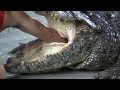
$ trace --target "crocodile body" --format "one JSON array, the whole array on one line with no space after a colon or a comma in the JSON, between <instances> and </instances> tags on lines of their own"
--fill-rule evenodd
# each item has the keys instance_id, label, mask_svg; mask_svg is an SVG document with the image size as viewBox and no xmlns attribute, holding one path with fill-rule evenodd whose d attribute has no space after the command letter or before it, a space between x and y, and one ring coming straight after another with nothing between
<instances>
[{"instance_id":1,"label":"crocodile body","mask_svg":"<svg viewBox=\"0 0 120 90\"><path fill-rule=\"evenodd\" d=\"M120 67L119 62L120 62L119 58L120 48L120 29L120 12L118 11L59 11L61 12L56 11L58 14L58 16L56 15L57 18L60 18L61 22L65 23L62 21L66 20L65 22L69 23L70 25L74 27L75 28L70 27L76 32L70 34L75 34L73 38L71 43L69 42L68 41L69 45L65 47L59 52L52 55L48 55L44 57L40 57L41 51L44 44L41 40L36 40L26 44L18 47L11 51L10 53L13 54L13 57L9 58L7 63L5 66L6 70L11 73L31 73L46 72L50 72L59 70L62 68L77 69L77 70L81 69L90 70L103 70L102 72L98 74L95 78L120 78ZM53 16L55 17L55 13ZM47 14L49 14L48 11Z\"/></svg>"}]
</instances>

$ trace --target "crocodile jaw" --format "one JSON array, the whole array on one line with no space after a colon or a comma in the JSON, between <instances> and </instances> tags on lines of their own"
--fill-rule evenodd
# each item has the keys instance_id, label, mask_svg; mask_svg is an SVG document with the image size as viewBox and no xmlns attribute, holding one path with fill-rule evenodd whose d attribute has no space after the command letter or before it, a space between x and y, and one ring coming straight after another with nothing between
<instances>
[{"instance_id":1,"label":"crocodile jaw","mask_svg":"<svg viewBox=\"0 0 120 90\"><path fill-rule=\"evenodd\" d=\"M41 59L44 58L47 56L53 55L58 53L62 51L63 49L67 47L71 44L72 44L73 41L75 36L75 29L74 24L70 23L67 23L62 21L56 20L50 17L46 17L48 21L48 27L50 28L54 28L54 30L56 30L62 38L67 38L68 40L68 42L66 43L60 43L56 42L48 43L43 42L41 46L41 44L40 42L41 47L40 45L39 47L39 43L37 44L38 43L34 44L37 46L32 45L30 48L30 51L29 49L24 52L23 51L24 55L19 58L21 60L25 62L33 62L37 60L41 61L45 59ZM15 56L11 58L13 59L9 59L12 61L9 61L9 66L11 63L11 65L20 61L16 60L17 58L18 60L18 57L14 55L11 56Z\"/></svg>"},{"instance_id":2,"label":"crocodile jaw","mask_svg":"<svg viewBox=\"0 0 120 90\"><path fill-rule=\"evenodd\" d=\"M41 57L44 57L49 55L53 55L60 52L62 50L67 47L71 44L72 44L73 41L75 36L75 28L73 24L72 23L68 23L59 21L59 19L57 20L50 18L52 17L47 17L48 23L48 27L50 28L54 28L54 30L56 30L62 38L67 38L68 39L68 43L60 43L56 42L48 43L44 43L41 51L40 52Z\"/></svg>"},{"instance_id":3,"label":"crocodile jaw","mask_svg":"<svg viewBox=\"0 0 120 90\"><path fill-rule=\"evenodd\" d=\"M93 30L91 30L88 26L83 23L80 22L80 23L73 20L74 21L67 21L61 20L47 16L48 23L48 27L51 28L53 28L59 33L61 37L66 38L68 39L68 43L57 43L59 42L45 43L43 41L42 46L39 42L38 45L35 41L32 45L26 44L29 45L24 48L20 48L24 51L18 50L16 51L19 53L14 53L15 55L15 57L11 57L10 60L5 67L8 72L17 73L28 73L41 72L50 71L56 69L60 69L60 68L69 66L75 64L83 62L87 56L88 56L91 51L91 45L93 46L97 39L96 35L94 35ZM22 54L24 55L19 55ZM79 23L79 27L78 25Z\"/></svg>"}]
</instances>

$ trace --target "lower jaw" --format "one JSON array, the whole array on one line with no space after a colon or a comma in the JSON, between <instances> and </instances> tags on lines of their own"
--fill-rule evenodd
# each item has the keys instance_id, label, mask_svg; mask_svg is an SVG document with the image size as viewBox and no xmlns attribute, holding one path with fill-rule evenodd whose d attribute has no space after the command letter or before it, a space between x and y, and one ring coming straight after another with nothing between
<instances>
[{"instance_id":1,"label":"lower jaw","mask_svg":"<svg viewBox=\"0 0 120 90\"><path fill-rule=\"evenodd\" d=\"M54 42L47 44L48 43L43 43L42 49L40 51L36 50L39 49L39 45L38 47L37 45L35 51L33 50L33 54L29 54L29 52L28 50L26 54L25 52L26 58L22 57L20 58L23 60L25 60L23 61L27 63L31 63L35 61L36 61L36 59L42 60L40 62L43 60L41 59L40 58L45 57L50 55L54 55L60 52L65 48L66 48L71 44L72 44L76 33L75 30L74 26L70 25L71 26L64 29L63 27L64 30L60 31L58 29L60 26L57 27L57 29L55 28L62 38L63 38L67 37L68 41L68 43L62 43ZM8 66L13 64L11 62L7 67L10 67ZM13 63L15 61L16 62L13 57ZM17 59L17 58L18 57L14 58ZM66 30L65 32L63 31ZM33 49L32 47L30 48ZM63 32L61 33L59 32ZM36 52L37 51L39 52ZM29 55L26 55L27 54ZM30 58L32 59L29 59Z\"/></svg>"},{"instance_id":2,"label":"lower jaw","mask_svg":"<svg viewBox=\"0 0 120 90\"><path fill-rule=\"evenodd\" d=\"M59 21L54 21L53 19L53 21L50 19L48 19L48 27L51 28L52 28L57 31L62 38L67 38L68 40L68 42L66 43L60 43L56 42L48 43L43 43L43 46L41 52L40 50L41 56L52 55L53 55L60 52L61 50L67 47L71 44L72 44L73 40L74 40L75 34L76 34L74 25L70 23L63 23L65 22L61 23L59 22L61 21L57 22Z\"/></svg>"},{"instance_id":3,"label":"lower jaw","mask_svg":"<svg viewBox=\"0 0 120 90\"><path fill-rule=\"evenodd\" d=\"M39 54L41 58L42 57L43 57L56 54L61 52L64 48L66 48L71 44L72 44L75 36L75 32L73 28L72 30L68 30L68 32L66 34L68 38L67 37L68 41L67 43L60 43L56 42L48 43L43 43L43 46Z\"/></svg>"}]
</instances>

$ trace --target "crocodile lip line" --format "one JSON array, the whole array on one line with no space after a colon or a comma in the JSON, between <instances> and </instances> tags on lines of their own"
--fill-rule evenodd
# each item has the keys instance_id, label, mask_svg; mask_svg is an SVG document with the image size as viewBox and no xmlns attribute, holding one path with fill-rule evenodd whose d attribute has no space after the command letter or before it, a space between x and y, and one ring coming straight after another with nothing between
<instances>
[{"instance_id":1,"label":"crocodile lip line","mask_svg":"<svg viewBox=\"0 0 120 90\"><path fill-rule=\"evenodd\" d=\"M43 41L42 45L42 49L40 46L41 49L37 52L40 53L33 56L34 52L36 52L36 48L34 49L33 50L31 54L30 53L31 52L27 52L29 53L28 55L30 55L34 57L38 57L38 58L30 59L25 59L30 56L27 56L27 53L26 54L24 57L25 61L26 60L25 62L33 62L37 60L42 61L43 60L47 57L45 56L53 55L60 52L65 48L67 47L73 42L75 35L74 25L71 23L67 23L64 21L60 21L60 19L56 17L56 19L52 14L48 16L44 15L48 21L48 27L53 28L57 31L62 38L67 38L68 40L68 42L66 43L57 43L59 42L45 43ZM11 57L7 62L7 64L5 66L6 70L13 65L12 64L12 63L16 63L16 60L12 60ZM22 62L24 65L24 61ZM33 47L35 47L34 44ZM25 53L24 51L23 53ZM39 58L41 58L40 60Z\"/></svg>"},{"instance_id":2,"label":"crocodile lip line","mask_svg":"<svg viewBox=\"0 0 120 90\"><path fill-rule=\"evenodd\" d=\"M44 16L47 19L49 28L52 28L57 31L62 38L67 38L69 42L65 43L57 43L59 42L46 43L39 40L38 39L28 43L24 45L20 45L20 46L14 49L10 52L13 55L7 60L7 64L5 66L6 70L11 73L27 73L44 72L59 69L63 67L67 67L78 63L82 63L89 54L91 51L91 50L90 46L93 45L96 40L93 32L92 29L89 28L89 26L83 23L76 23L74 20L73 16L70 15L72 14L67 14L63 12L59 11L55 12L56 11L50 11L46 12L40 12L40 15Z\"/></svg>"}]
</instances>

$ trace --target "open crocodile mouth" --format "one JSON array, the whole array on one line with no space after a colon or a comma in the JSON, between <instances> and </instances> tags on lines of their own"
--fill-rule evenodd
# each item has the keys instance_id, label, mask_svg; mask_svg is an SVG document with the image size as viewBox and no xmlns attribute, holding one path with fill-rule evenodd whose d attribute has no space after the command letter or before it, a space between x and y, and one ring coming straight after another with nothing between
<instances>
[{"instance_id":1,"label":"open crocodile mouth","mask_svg":"<svg viewBox=\"0 0 120 90\"><path fill-rule=\"evenodd\" d=\"M41 56L53 55L54 54L58 53L63 49L66 47L67 47L73 42L75 35L75 27L73 23L65 21L64 19L63 21L63 17L62 19L59 14L57 14L54 12L48 13L50 12L42 12L38 13L40 14L46 17L46 18L48 22L48 27L51 28L52 28L57 31L62 38L67 38L68 40L68 42L66 43L62 43L54 42L47 44L48 43L43 43L43 46L41 50Z\"/></svg>"},{"instance_id":2,"label":"open crocodile mouth","mask_svg":"<svg viewBox=\"0 0 120 90\"><path fill-rule=\"evenodd\" d=\"M23 45L14 49L10 52L10 54L12 57L7 60L7 68L5 69L8 69L8 65L10 67L16 63L17 63L22 60L22 61L27 62L33 62L38 60L40 61L44 60L46 56L54 55L55 54L61 52L61 50L62 50L67 47L71 44L72 44L73 41L75 36L75 28L74 24L70 22L66 22L63 18L59 17L59 15L55 15L57 14L53 11L54 12L48 12L42 11L44 12L36 12L39 14L43 16L47 19L48 23L48 27L51 28L52 28L57 31L62 38L67 38L68 42L66 43L57 43L59 42L46 43L38 40L34 41L31 44L31 42L27 45L28 44L24 45ZM20 59L19 61L15 59Z\"/></svg>"},{"instance_id":3,"label":"open crocodile mouth","mask_svg":"<svg viewBox=\"0 0 120 90\"><path fill-rule=\"evenodd\" d=\"M81 30L82 33L87 32L89 32L80 36L82 37L83 38L78 38L80 37L79 33L80 32L76 31L76 26L74 22L74 20L72 20L71 16L67 16L67 18L63 15L62 17L62 13L57 11L45 11L41 12L36 12L39 14L46 17L46 18L48 22L48 27L51 28L52 28L57 31L62 38L67 38L68 40L68 42L66 43L57 43L59 42L46 43L39 40L34 41L18 47L11 51L11 52L13 55L12 57L8 59L7 63L5 66L6 70L9 72L16 73L20 72L25 73L38 72L42 71L51 70L55 68L60 68L64 66L64 64L62 60L66 60L65 62L69 64L70 64L69 60L71 59L70 56L71 58L70 54L71 56L73 52L73 59L74 57L75 59L78 55L79 52L80 54L82 50L80 48L83 46L81 45L86 45L85 48L86 49L83 48L83 53L78 56L82 59L89 54L87 54L87 53L86 47L90 47L90 45L87 40L85 42L84 39L87 38L92 41L94 40L88 37L93 37L93 35L91 35L91 29L87 28L84 25L84 24L80 26ZM85 54L85 56L84 57L80 56L83 54ZM74 42L74 45L70 47L71 46ZM74 46L75 48L75 50L73 50ZM85 53L84 51L85 49L86 50ZM77 37L75 36L78 35ZM73 51L72 53L71 50ZM76 42L75 40L76 38ZM79 43L78 41L79 39ZM87 43L89 44L86 44Z\"/></svg>"}]
</instances>

